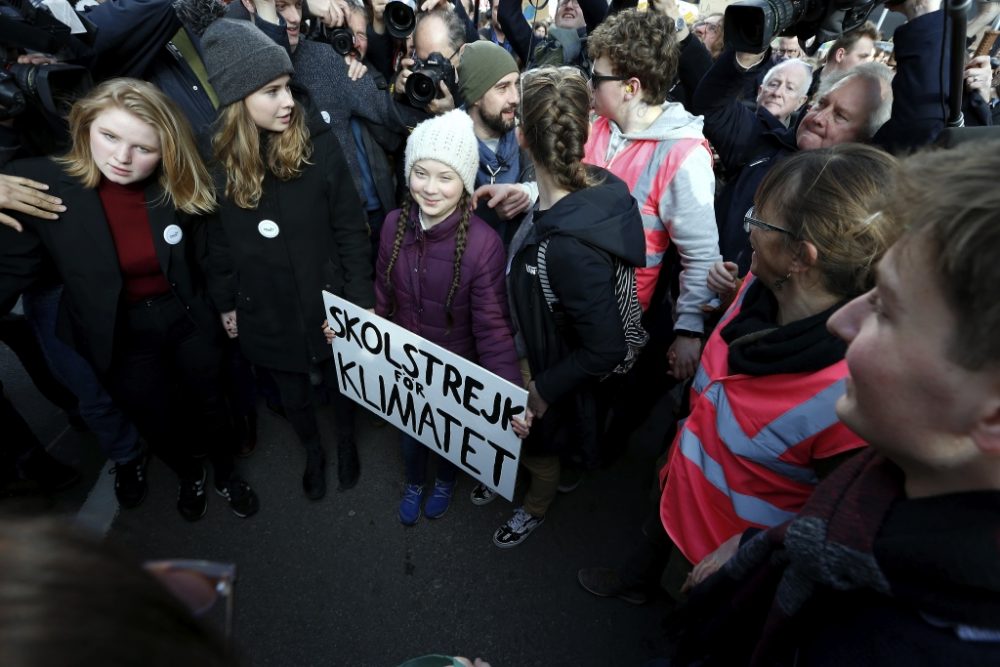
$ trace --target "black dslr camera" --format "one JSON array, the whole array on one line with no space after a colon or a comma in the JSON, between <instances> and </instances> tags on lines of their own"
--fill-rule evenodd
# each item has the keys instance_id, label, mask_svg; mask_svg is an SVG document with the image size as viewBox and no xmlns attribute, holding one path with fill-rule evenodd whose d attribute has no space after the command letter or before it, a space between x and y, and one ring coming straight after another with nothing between
<instances>
[{"instance_id":1,"label":"black dslr camera","mask_svg":"<svg viewBox=\"0 0 1000 667\"><path fill-rule=\"evenodd\" d=\"M450 61L440 53L433 51L425 61L415 56L411 74L406 81L405 90L406 95L411 105L417 108L425 108L432 100L441 95L439 86L440 82L454 79L454 70Z\"/></svg>"},{"instance_id":2,"label":"black dslr camera","mask_svg":"<svg viewBox=\"0 0 1000 667\"><path fill-rule=\"evenodd\" d=\"M342 26L333 28L328 27L320 21L315 21L315 25L310 32L309 38L327 43L341 56L346 56L354 50L354 33L350 28Z\"/></svg>"},{"instance_id":3,"label":"black dslr camera","mask_svg":"<svg viewBox=\"0 0 1000 667\"><path fill-rule=\"evenodd\" d=\"M410 35L415 28L416 8L416 0L391 0L385 7L383 16L387 31L393 38L404 39Z\"/></svg>"},{"instance_id":4,"label":"black dslr camera","mask_svg":"<svg viewBox=\"0 0 1000 667\"><path fill-rule=\"evenodd\" d=\"M742 52L759 53L765 51L774 37L779 35L796 36L803 42L812 37L816 37L811 53L821 44L863 25L873 8L883 0L740 0L725 8L724 33L727 44Z\"/></svg>"}]
</instances>

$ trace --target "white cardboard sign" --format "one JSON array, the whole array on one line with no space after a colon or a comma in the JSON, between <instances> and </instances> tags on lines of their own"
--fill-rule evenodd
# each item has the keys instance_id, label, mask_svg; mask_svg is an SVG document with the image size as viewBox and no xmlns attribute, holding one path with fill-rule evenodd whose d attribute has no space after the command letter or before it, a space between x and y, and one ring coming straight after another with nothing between
<instances>
[{"instance_id":1,"label":"white cardboard sign","mask_svg":"<svg viewBox=\"0 0 1000 667\"><path fill-rule=\"evenodd\" d=\"M516 480L521 442L512 429L510 418L523 416L527 400L526 391L471 362L391 322L330 293L324 291L323 296L329 324L336 337L333 348L339 386L343 394L410 435L507 499L512 500Z\"/></svg>"}]
</instances>

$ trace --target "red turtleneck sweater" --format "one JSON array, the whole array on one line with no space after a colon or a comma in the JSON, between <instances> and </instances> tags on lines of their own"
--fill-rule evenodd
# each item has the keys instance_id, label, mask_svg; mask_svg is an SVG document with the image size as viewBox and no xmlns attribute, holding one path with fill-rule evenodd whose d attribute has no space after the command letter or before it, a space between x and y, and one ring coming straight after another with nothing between
<instances>
[{"instance_id":1,"label":"red turtleneck sweater","mask_svg":"<svg viewBox=\"0 0 1000 667\"><path fill-rule=\"evenodd\" d=\"M103 178L97 188L116 249L123 279L126 302L133 303L163 295L170 291L170 286L161 269L155 250L147 209L145 194L145 182L127 185L120 185Z\"/></svg>"}]
</instances>

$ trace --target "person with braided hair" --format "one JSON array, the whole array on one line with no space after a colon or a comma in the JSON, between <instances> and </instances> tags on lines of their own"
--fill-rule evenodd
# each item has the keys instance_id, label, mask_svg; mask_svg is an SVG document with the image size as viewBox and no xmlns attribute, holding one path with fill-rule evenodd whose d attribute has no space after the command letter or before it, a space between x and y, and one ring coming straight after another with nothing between
<instances>
[{"instance_id":1,"label":"person with braided hair","mask_svg":"<svg viewBox=\"0 0 1000 667\"><path fill-rule=\"evenodd\" d=\"M532 476L523 504L494 534L494 544L502 549L517 546L543 521L559 485L560 454L569 455L580 440L574 435L589 427L596 430L595 397L600 381L619 368L635 351L626 330L616 288L624 278L638 317L634 268L645 263L645 244L640 211L626 184L608 171L582 163L589 129L590 89L577 68L546 68L534 69L524 75L518 142L527 150L535 165L539 194L538 202L511 240L509 278L512 307L519 343L523 342L532 378L528 385L528 408L533 420L532 432L523 444L521 462Z\"/></svg>"},{"instance_id":2,"label":"person with braided hair","mask_svg":"<svg viewBox=\"0 0 1000 667\"><path fill-rule=\"evenodd\" d=\"M520 387L523 383L512 336L504 276L505 258L503 243L495 230L472 212L472 196L479 163L478 145L470 116L462 110L454 110L418 124L406 143L404 172L408 179L408 192L400 209L390 213L383 224L376 266L376 313L428 340L470 360ZM403 433L401 443L407 481L398 514L402 524L409 526L418 522L425 493L424 484L430 450L414 438ZM422 511L429 520L441 517L449 508L456 481L457 467L436 454L436 483ZM514 430L523 438L527 433L527 422L514 420Z\"/></svg>"}]
</instances>

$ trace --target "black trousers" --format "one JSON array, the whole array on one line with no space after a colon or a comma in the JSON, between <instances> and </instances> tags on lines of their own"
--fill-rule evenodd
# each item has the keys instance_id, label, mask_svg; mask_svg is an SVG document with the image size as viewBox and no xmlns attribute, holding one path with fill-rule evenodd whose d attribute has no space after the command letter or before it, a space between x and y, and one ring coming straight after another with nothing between
<instances>
[{"instance_id":1,"label":"black trousers","mask_svg":"<svg viewBox=\"0 0 1000 667\"><path fill-rule=\"evenodd\" d=\"M233 448L235 440L221 390L221 350L214 340L197 328L183 304L172 293L131 305L126 308L116 340L112 364L104 379L105 386L117 405L128 414L155 453L183 479L200 478L201 468L194 456L199 453L206 453L213 464L217 485L228 481L234 470Z\"/></svg>"},{"instance_id":2,"label":"black trousers","mask_svg":"<svg viewBox=\"0 0 1000 667\"><path fill-rule=\"evenodd\" d=\"M313 374L299 373L273 369L267 369L277 386L285 413L302 444L308 448L320 447L320 443L314 397L314 385L325 388L328 392L337 420L338 441L354 440L354 425L355 403L341 394L338 388L334 361L330 359L315 365Z\"/></svg>"},{"instance_id":3,"label":"black trousers","mask_svg":"<svg viewBox=\"0 0 1000 667\"><path fill-rule=\"evenodd\" d=\"M66 412L74 413L77 406L77 399L52 373L40 344L26 319L19 316L0 317L0 340L7 344L16 355L37 389L47 400Z\"/></svg>"}]
</instances>

